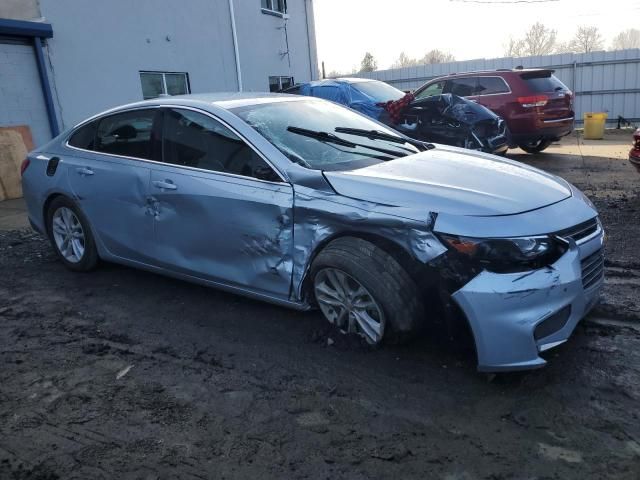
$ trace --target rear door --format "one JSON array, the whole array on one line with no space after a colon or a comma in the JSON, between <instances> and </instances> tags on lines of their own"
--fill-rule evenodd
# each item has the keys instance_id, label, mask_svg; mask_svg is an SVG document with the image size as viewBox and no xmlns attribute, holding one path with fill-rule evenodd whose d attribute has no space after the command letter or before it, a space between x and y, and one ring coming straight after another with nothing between
<instances>
[{"instance_id":1,"label":"rear door","mask_svg":"<svg viewBox=\"0 0 640 480\"><path fill-rule=\"evenodd\" d=\"M74 153L64 159L71 188L81 209L88 217L95 235L112 255L125 259L145 263L152 263L149 256L149 246L153 238L153 221L147 201L150 175L150 161L156 156L159 142L154 130L154 122L158 109L146 108L113 114L92 122L77 130L68 142Z\"/></svg>"},{"instance_id":2,"label":"rear door","mask_svg":"<svg viewBox=\"0 0 640 480\"><path fill-rule=\"evenodd\" d=\"M474 98L478 103L488 108L504 118L508 113L507 109L511 91L510 88L502 77L498 76L479 76L477 79L476 92Z\"/></svg>"},{"instance_id":3,"label":"rear door","mask_svg":"<svg viewBox=\"0 0 640 480\"><path fill-rule=\"evenodd\" d=\"M293 190L257 152L227 126L208 114L190 109L168 108L164 110L162 134L162 163L154 165L151 175L151 196L155 212L155 239L153 250L159 266L175 271L228 285L260 291L266 294L287 297L290 291L292 268L292 224Z\"/></svg>"},{"instance_id":4,"label":"rear door","mask_svg":"<svg viewBox=\"0 0 640 480\"><path fill-rule=\"evenodd\" d=\"M477 77L460 77L451 79L446 81L443 93L450 93L462 97L466 97L475 101L475 96L477 93Z\"/></svg>"}]
</instances>

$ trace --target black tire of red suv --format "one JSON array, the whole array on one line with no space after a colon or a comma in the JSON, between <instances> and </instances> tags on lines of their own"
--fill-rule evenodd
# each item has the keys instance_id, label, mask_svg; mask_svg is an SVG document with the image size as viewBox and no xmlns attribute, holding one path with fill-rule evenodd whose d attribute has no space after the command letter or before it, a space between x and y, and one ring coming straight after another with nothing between
<instances>
[{"instance_id":1,"label":"black tire of red suv","mask_svg":"<svg viewBox=\"0 0 640 480\"><path fill-rule=\"evenodd\" d=\"M550 140L540 140L532 142L519 144L519 147L526 152L531 154L540 153L551 145L552 141Z\"/></svg>"}]
</instances>

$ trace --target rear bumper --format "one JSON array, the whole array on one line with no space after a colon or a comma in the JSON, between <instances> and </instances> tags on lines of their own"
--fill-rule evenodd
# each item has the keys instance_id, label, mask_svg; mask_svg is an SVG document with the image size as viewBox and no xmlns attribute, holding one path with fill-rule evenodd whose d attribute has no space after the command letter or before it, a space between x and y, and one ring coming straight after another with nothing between
<instances>
[{"instance_id":1,"label":"rear bumper","mask_svg":"<svg viewBox=\"0 0 640 480\"><path fill-rule=\"evenodd\" d=\"M500 274L484 271L456 292L452 296L467 318L475 339L479 370L488 372L532 369L544 366L547 362L540 357L540 353L564 342L569 338L577 324L597 302L604 282L603 274L598 273L597 280L590 283L587 289L583 285L583 263L594 256L601 258L604 235L601 229L579 246L572 242L569 250L554 264L546 268L524 273Z\"/></svg>"},{"instance_id":2,"label":"rear bumper","mask_svg":"<svg viewBox=\"0 0 640 480\"><path fill-rule=\"evenodd\" d=\"M565 118L542 121L537 120L527 127L521 124L515 128L511 128L511 135L512 143L516 145L524 143L535 142L542 140L550 140L554 141L559 139L572 133L574 129L574 116Z\"/></svg>"}]
</instances>

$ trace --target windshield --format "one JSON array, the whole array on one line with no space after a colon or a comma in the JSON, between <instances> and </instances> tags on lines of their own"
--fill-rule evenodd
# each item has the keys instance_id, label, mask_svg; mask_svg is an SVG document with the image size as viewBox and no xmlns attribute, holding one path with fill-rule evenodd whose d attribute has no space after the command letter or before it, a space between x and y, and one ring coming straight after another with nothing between
<instances>
[{"instance_id":1,"label":"windshield","mask_svg":"<svg viewBox=\"0 0 640 480\"><path fill-rule=\"evenodd\" d=\"M404 97L405 93L402 91L383 82L377 81L365 81L363 82L357 82L352 84L354 88L374 99L377 102L381 102L394 101Z\"/></svg>"},{"instance_id":2,"label":"windshield","mask_svg":"<svg viewBox=\"0 0 640 480\"><path fill-rule=\"evenodd\" d=\"M349 170L366 166L419 152L418 148L408 143L404 143L399 134L345 107L319 99L307 98L297 101L285 101L244 106L230 110L254 128L292 161L314 170ZM394 139L372 138L356 134L358 130L375 130L379 133L391 135ZM354 129L354 133L348 133L350 129Z\"/></svg>"}]
</instances>

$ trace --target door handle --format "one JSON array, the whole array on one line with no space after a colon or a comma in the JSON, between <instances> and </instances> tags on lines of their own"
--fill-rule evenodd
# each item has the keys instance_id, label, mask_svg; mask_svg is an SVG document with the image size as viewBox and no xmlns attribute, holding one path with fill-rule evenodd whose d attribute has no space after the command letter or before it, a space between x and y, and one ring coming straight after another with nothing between
<instances>
[{"instance_id":1,"label":"door handle","mask_svg":"<svg viewBox=\"0 0 640 480\"><path fill-rule=\"evenodd\" d=\"M81 167L82 168L77 168L76 171L79 175L85 176L89 176L94 175L94 171L89 168Z\"/></svg>"},{"instance_id":2,"label":"door handle","mask_svg":"<svg viewBox=\"0 0 640 480\"><path fill-rule=\"evenodd\" d=\"M152 182L155 187L160 189L167 190L177 190L177 185L174 184L174 183L169 180L164 180L166 181L154 181Z\"/></svg>"}]
</instances>

